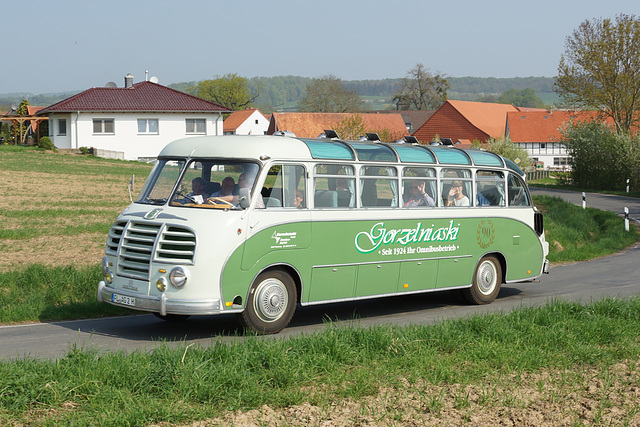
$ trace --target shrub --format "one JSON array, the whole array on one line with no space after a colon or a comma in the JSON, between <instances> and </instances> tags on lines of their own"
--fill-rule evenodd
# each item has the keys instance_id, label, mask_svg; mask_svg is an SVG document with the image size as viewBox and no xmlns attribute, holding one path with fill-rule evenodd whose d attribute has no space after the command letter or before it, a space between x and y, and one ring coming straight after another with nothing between
<instances>
[{"instance_id":1,"label":"shrub","mask_svg":"<svg viewBox=\"0 0 640 427\"><path fill-rule=\"evenodd\" d=\"M50 150L55 151L55 147L50 138L46 136L40 139L38 143L38 147L46 150Z\"/></svg>"},{"instance_id":2,"label":"shrub","mask_svg":"<svg viewBox=\"0 0 640 427\"><path fill-rule=\"evenodd\" d=\"M79 148L79 152L80 151L82 155L86 155L89 154L89 148L84 146L83 146Z\"/></svg>"},{"instance_id":3,"label":"shrub","mask_svg":"<svg viewBox=\"0 0 640 427\"><path fill-rule=\"evenodd\" d=\"M571 123L561 130L563 138L560 142L566 146L571 158L571 176L575 185L580 187L601 190L624 190L626 183L626 179L630 179L632 188L637 188L640 184L640 161L638 153L640 146L640 138L617 132L609 125L595 121Z\"/></svg>"}]
</instances>

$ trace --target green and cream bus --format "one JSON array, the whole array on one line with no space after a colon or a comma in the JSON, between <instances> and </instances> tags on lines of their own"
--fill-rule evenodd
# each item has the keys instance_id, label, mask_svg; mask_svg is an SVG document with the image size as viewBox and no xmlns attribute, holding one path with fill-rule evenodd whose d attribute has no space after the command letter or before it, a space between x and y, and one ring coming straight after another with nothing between
<instances>
[{"instance_id":1,"label":"green and cream bus","mask_svg":"<svg viewBox=\"0 0 640 427\"><path fill-rule=\"evenodd\" d=\"M111 304L151 312L168 321L194 315L237 313L246 326L260 333L277 333L289 323L298 304L302 306L446 290L459 290L470 304L492 303L504 283L531 281L548 271L548 244L545 240L542 215L534 206L522 172L516 164L491 152L449 146L301 138L286 136L207 136L182 139L165 146L136 200L120 214L108 233L102 267L104 280L99 283L98 299Z\"/></svg>"}]
</instances>

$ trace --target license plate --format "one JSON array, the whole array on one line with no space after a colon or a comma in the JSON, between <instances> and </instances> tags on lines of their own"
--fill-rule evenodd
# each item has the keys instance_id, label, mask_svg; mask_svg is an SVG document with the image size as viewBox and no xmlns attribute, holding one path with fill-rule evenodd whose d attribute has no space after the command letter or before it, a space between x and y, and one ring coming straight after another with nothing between
<instances>
[{"instance_id":1,"label":"license plate","mask_svg":"<svg viewBox=\"0 0 640 427\"><path fill-rule=\"evenodd\" d=\"M111 297L112 302L129 306L135 306L135 298L127 296L116 294L112 294L112 299Z\"/></svg>"}]
</instances>

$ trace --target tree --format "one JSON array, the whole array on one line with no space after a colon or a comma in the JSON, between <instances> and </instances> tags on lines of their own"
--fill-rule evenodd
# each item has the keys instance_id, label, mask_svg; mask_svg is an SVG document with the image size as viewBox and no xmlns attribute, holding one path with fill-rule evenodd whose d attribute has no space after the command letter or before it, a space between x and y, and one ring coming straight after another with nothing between
<instances>
[{"instance_id":1,"label":"tree","mask_svg":"<svg viewBox=\"0 0 640 427\"><path fill-rule=\"evenodd\" d=\"M359 137L365 135L367 131L367 125L364 119L361 115L357 114L353 114L344 117L341 121L334 125L334 129L338 135L341 139L352 140L358 140Z\"/></svg>"},{"instance_id":2,"label":"tree","mask_svg":"<svg viewBox=\"0 0 640 427\"><path fill-rule=\"evenodd\" d=\"M251 105L258 95L253 95L249 89L247 79L239 76L235 73L231 73L221 77L217 75L214 79L200 81L187 89L189 93L206 100L218 103L234 111L243 109Z\"/></svg>"},{"instance_id":3,"label":"tree","mask_svg":"<svg viewBox=\"0 0 640 427\"><path fill-rule=\"evenodd\" d=\"M423 64L418 63L413 69L409 70L407 76L400 81L399 89L395 94L393 99L400 110L433 110L439 108L447 99L447 91L450 87L448 82L444 75L437 74L433 75Z\"/></svg>"},{"instance_id":4,"label":"tree","mask_svg":"<svg viewBox=\"0 0 640 427\"><path fill-rule=\"evenodd\" d=\"M613 190L623 190L626 186L626 179L630 179L631 188L640 187L640 136L617 132L608 124L597 121L570 122L561 130L562 136L561 143L566 147L570 155L571 175L574 185L585 188Z\"/></svg>"},{"instance_id":5,"label":"tree","mask_svg":"<svg viewBox=\"0 0 640 427\"><path fill-rule=\"evenodd\" d=\"M616 17L614 22L609 19L586 20L566 39L565 51L560 60L555 87L557 92L565 102L572 106L602 110L604 115L612 118L618 131L628 132L631 126L640 119L636 111L640 109L640 20L633 15L621 15Z\"/></svg>"},{"instance_id":6,"label":"tree","mask_svg":"<svg viewBox=\"0 0 640 427\"><path fill-rule=\"evenodd\" d=\"M545 106L543 101L537 95L535 90L531 88L527 88L522 90L512 89L505 91L497 100L498 103L507 104L511 104L518 107L544 108Z\"/></svg>"},{"instance_id":7,"label":"tree","mask_svg":"<svg viewBox=\"0 0 640 427\"><path fill-rule=\"evenodd\" d=\"M473 148L482 148L509 159L519 165L523 170L528 167L531 166L532 162L528 155L527 151L511 141L509 137L495 138L491 137L486 143L481 143L477 140L472 143Z\"/></svg>"},{"instance_id":8,"label":"tree","mask_svg":"<svg viewBox=\"0 0 640 427\"><path fill-rule=\"evenodd\" d=\"M354 91L346 89L340 79L333 75L328 75L318 78L314 78L306 88L306 93L303 95L298 104L298 110L302 112L345 113L359 111L362 101L359 95Z\"/></svg>"}]
</instances>

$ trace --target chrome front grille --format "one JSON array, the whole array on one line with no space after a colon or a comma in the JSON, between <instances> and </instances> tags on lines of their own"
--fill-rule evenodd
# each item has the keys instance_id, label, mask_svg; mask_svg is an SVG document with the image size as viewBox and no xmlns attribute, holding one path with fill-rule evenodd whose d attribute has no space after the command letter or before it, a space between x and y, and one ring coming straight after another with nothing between
<instances>
[{"instance_id":1,"label":"chrome front grille","mask_svg":"<svg viewBox=\"0 0 640 427\"><path fill-rule=\"evenodd\" d=\"M152 260L157 262L177 264L193 264L195 254L196 240L194 232L187 228L159 223L135 221L116 221L111 228L108 235L105 250L105 254L117 256L117 274L124 276L144 280L149 280L150 265Z\"/></svg>"},{"instance_id":2,"label":"chrome front grille","mask_svg":"<svg viewBox=\"0 0 640 427\"><path fill-rule=\"evenodd\" d=\"M192 263L194 258L196 242L195 234L190 230L184 228L169 225L165 227L161 234L155 256L155 261L174 263Z\"/></svg>"}]
</instances>

